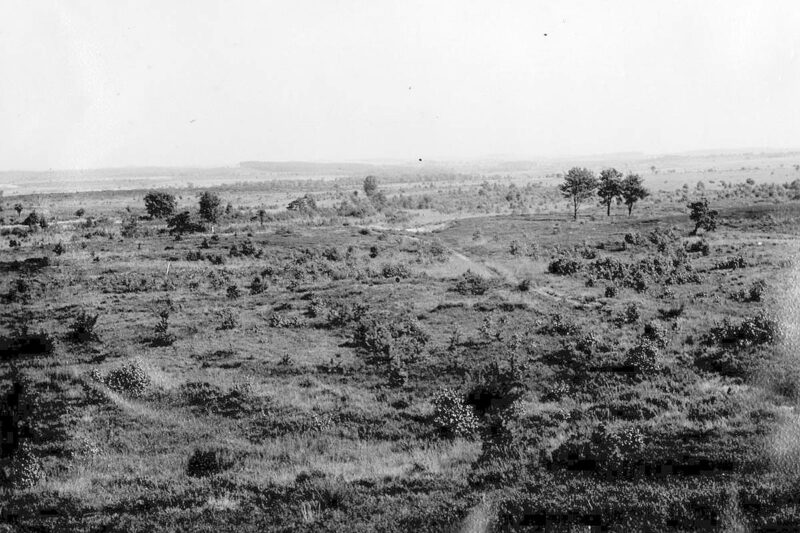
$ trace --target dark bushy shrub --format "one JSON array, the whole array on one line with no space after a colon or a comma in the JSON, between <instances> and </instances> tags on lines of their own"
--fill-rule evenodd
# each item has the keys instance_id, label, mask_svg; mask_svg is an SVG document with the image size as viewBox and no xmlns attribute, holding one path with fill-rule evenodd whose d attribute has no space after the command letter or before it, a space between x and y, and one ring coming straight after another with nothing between
<instances>
[{"instance_id":1,"label":"dark bushy shrub","mask_svg":"<svg viewBox=\"0 0 800 533\"><path fill-rule=\"evenodd\" d=\"M411 277L411 272L407 265L400 263L387 263L382 265L381 271L381 275L385 278L392 278L405 279Z\"/></svg>"},{"instance_id":2,"label":"dark bushy shrub","mask_svg":"<svg viewBox=\"0 0 800 533\"><path fill-rule=\"evenodd\" d=\"M197 448L193 452L188 461L186 471L187 475L191 477L203 477L212 476L220 473L233 467L235 463L231 453L223 449L203 449Z\"/></svg>"},{"instance_id":3,"label":"dark bushy shrub","mask_svg":"<svg viewBox=\"0 0 800 533\"><path fill-rule=\"evenodd\" d=\"M95 327L100 314L91 314L85 311L81 311L70 326L69 337L72 341L79 343L86 343L99 340L98 336L95 331Z\"/></svg>"},{"instance_id":4,"label":"dark bushy shrub","mask_svg":"<svg viewBox=\"0 0 800 533\"><path fill-rule=\"evenodd\" d=\"M355 347L365 354L377 361L390 362L393 358L405 362L413 362L421 356L430 339L429 335L414 318L400 317L385 314L374 316L364 316L358 321L354 330L352 340Z\"/></svg>"},{"instance_id":5,"label":"dark bushy shrub","mask_svg":"<svg viewBox=\"0 0 800 533\"><path fill-rule=\"evenodd\" d=\"M559 275L572 275L580 271L584 266L581 261L567 257L559 257L548 264L548 272Z\"/></svg>"},{"instance_id":6,"label":"dark bushy shrub","mask_svg":"<svg viewBox=\"0 0 800 533\"><path fill-rule=\"evenodd\" d=\"M625 365L631 367L635 372L643 374L649 374L658 370L659 366L659 355L658 350L654 344L648 340L642 340L626 354Z\"/></svg>"},{"instance_id":7,"label":"dark bushy shrub","mask_svg":"<svg viewBox=\"0 0 800 533\"><path fill-rule=\"evenodd\" d=\"M490 284L488 280L468 269L461 277L456 284L455 291L463 295L483 295L489 290Z\"/></svg>"},{"instance_id":8,"label":"dark bushy shrub","mask_svg":"<svg viewBox=\"0 0 800 533\"><path fill-rule=\"evenodd\" d=\"M131 361L109 372L103 380L104 384L113 391L133 397L139 397L146 391L151 382L150 377L140 365L136 361Z\"/></svg>"},{"instance_id":9,"label":"dark bushy shrub","mask_svg":"<svg viewBox=\"0 0 800 533\"><path fill-rule=\"evenodd\" d=\"M443 389L436 393L432 401L434 407L433 422L443 435L450 437L469 437L475 434L478 428L478 420L471 406L466 404L463 397L451 389Z\"/></svg>"},{"instance_id":10,"label":"dark bushy shrub","mask_svg":"<svg viewBox=\"0 0 800 533\"><path fill-rule=\"evenodd\" d=\"M722 323L712 328L702 339L703 344L720 346L724 348L738 349L747 347L773 343L777 340L778 332L778 323L768 316L764 311L755 316L750 317L737 324L732 324L728 318L724 319Z\"/></svg>"},{"instance_id":11,"label":"dark bushy shrub","mask_svg":"<svg viewBox=\"0 0 800 533\"><path fill-rule=\"evenodd\" d=\"M738 255L718 262L714 265L714 269L719 270L734 270L747 267L748 266L746 260L740 255Z\"/></svg>"}]
</instances>

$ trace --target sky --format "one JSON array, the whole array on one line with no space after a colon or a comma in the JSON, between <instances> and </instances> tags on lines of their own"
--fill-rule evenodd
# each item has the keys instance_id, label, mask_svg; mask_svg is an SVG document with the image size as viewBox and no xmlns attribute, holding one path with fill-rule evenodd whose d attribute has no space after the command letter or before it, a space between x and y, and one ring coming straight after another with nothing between
<instances>
[{"instance_id":1,"label":"sky","mask_svg":"<svg viewBox=\"0 0 800 533\"><path fill-rule=\"evenodd\" d=\"M663 153L718 148L800 148L800 10L795 1L672 1L354 0L213 1L207 0L4 0L0 5L0 170L70 169L127 166L228 166L246 160L296 160L327 161L508 158L513 159L627 152Z\"/></svg>"}]
</instances>

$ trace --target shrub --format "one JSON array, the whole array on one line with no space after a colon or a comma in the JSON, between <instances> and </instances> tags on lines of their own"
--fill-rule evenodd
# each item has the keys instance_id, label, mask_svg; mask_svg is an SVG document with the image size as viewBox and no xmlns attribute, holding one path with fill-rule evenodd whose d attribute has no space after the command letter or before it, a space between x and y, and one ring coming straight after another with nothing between
<instances>
[{"instance_id":1,"label":"shrub","mask_svg":"<svg viewBox=\"0 0 800 533\"><path fill-rule=\"evenodd\" d=\"M518 290L522 292L529 292L533 284L532 280L529 278L525 278L519 283L518 288Z\"/></svg>"},{"instance_id":2,"label":"shrub","mask_svg":"<svg viewBox=\"0 0 800 533\"><path fill-rule=\"evenodd\" d=\"M624 242L628 244L637 245L643 244L644 240L639 232L634 232L632 233L626 233L624 237Z\"/></svg>"},{"instance_id":3,"label":"shrub","mask_svg":"<svg viewBox=\"0 0 800 533\"><path fill-rule=\"evenodd\" d=\"M85 311L81 311L70 326L69 338L78 343L86 343L99 340L99 339L95 331L95 327L100 314L95 314L93 315Z\"/></svg>"},{"instance_id":4,"label":"shrub","mask_svg":"<svg viewBox=\"0 0 800 533\"><path fill-rule=\"evenodd\" d=\"M658 362L659 355L657 349L653 343L646 339L641 341L626 354L625 365L633 368L638 373L648 374L657 371L659 367Z\"/></svg>"},{"instance_id":5,"label":"shrub","mask_svg":"<svg viewBox=\"0 0 800 533\"><path fill-rule=\"evenodd\" d=\"M734 299L743 302L761 302L766 291L766 282L762 280L756 280L747 291L743 290L738 292L733 295Z\"/></svg>"},{"instance_id":6,"label":"shrub","mask_svg":"<svg viewBox=\"0 0 800 533\"><path fill-rule=\"evenodd\" d=\"M626 308L623 314L622 318L624 323L630 324L635 323L639 321L641 317L640 311L638 307L635 303L630 303Z\"/></svg>"},{"instance_id":7,"label":"shrub","mask_svg":"<svg viewBox=\"0 0 800 533\"><path fill-rule=\"evenodd\" d=\"M202 232L206 231L205 226L200 223L193 221L189 211L185 211L168 219L167 222L170 234L178 234Z\"/></svg>"},{"instance_id":8,"label":"shrub","mask_svg":"<svg viewBox=\"0 0 800 533\"><path fill-rule=\"evenodd\" d=\"M743 268L747 267L747 263L745 259L740 255L738 255L718 262L714 265L714 269L721 270L727 269L732 270Z\"/></svg>"},{"instance_id":9,"label":"shrub","mask_svg":"<svg viewBox=\"0 0 800 533\"><path fill-rule=\"evenodd\" d=\"M610 285L605 288L605 290L604 294L606 298L613 298L617 296L618 294L618 288L614 285Z\"/></svg>"},{"instance_id":10,"label":"shrub","mask_svg":"<svg viewBox=\"0 0 800 533\"><path fill-rule=\"evenodd\" d=\"M469 437L475 434L478 428L478 420L471 406L465 403L464 398L451 389L441 389L434 397L432 401L434 406L433 423L443 435L450 437Z\"/></svg>"},{"instance_id":11,"label":"shrub","mask_svg":"<svg viewBox=\"0 0 800 533\"><path fill-rule=\"evenodd\" d=\"M700 239L686 244L684 249L688 252L695 253L699 252L704 256L710 255L710 246L708 242L704 239Z\"/></svg>"},{"instance_id":12,"label":"shrub","mask_svg":"<svg viewBox=\"0 0 800 533\"><path fill-rule=\"evenodd\" d=\"M387 264L382 265L381 271L381 275L385 278L396 278L403 279L411 277L411 272L408 267L408 266L402 263Z\"/></svg>"},{"instance_id":13,"label":"shrub","mask_svg":"<svg viewBox=\"0 0 800 533\"><path fill-rule=\"evenodd\" d=\"M559 257L548 264L548 272L559 275L572 275L583 269L583 264L581 261L566 257Z\"/></svg>"},{"instance_id":14,"label":"shrub","mask_svg":"<svg viewBox=\"0 0 800 533\"><path fill-rule=\"evenodd\" d=\"M327 320L329 325L335 327L343 327L355 322L359 322L365 317L369 310L367 305L356 302L333 302L327 304Z\"/></svg>"},{"instance_id":15,"label":"shrub","mask_svg":"<svg viewBox=\"0 0 800 533\"><path fill-rule=\"evenodd\" d=\"M221 449L204 449L196 448L188 459L186 471L187 475L191 477L205 477L218 474L233 467L235 462L231 454L227 450Z\"/></svg>"},{"instance_id":16,"label":"shrub","mask_svg":"<svg viewBox=\"0 0 800 533\"><path fill-rule=\"evenodd\" d=\"M406 366L401 360L396 359L392 359L389 364L388 371L388 384L390 387L397 388L402 387L407 383L409 376Z\"/></svg>"},{"instance_id":17,"label":"shrub","mask_svg":"<svg viewBox=\"0 0 800 533\"><path fill-rule=\"evenodd\" d=\"M490 286L489 281L479 275L474 273L470 270L467 270L461 277L456 284L455 291L463 295L483 295L489 290Z\"/></svg>"},{"instance_id":18,"label":"shrub","mask_svg":"<svg viewBox=\"0 0 800 533\"><path fill-rule=\"evenodd\" d=\"M716 345L730 349L737 349L764 344L771 344L777 340L778 332L778 323L762 312L755 316L747 318L738 324L733 324L726 317L721 324L713 327L702 339L703 344L710 345Z\"/></svg>"},{"instance_id":19,"label":"shrub","mask_svg":"<svg viewBox=\"0 0 800 533\"><path fill-rule=\"evenodd\" d=\"M151 382L150 378L143 368L135 361L131 361L109 372L105 377L103 381L108 388L116 392L128 395L132 397L139 397L146 391Z\"/></svg>"},{"instance_id":20,"label":"shrub","mask_svg":"<svg viewBox=\"0 0 800 533\"><path fill-rule=\"evenodd\" d=\"M169 346L173 344L176 339L175 335L169 332L169 323L170 309L163 309L158 312L159 321L156 324L154 330L154 335L150 342L154 346Z\"/></svg>"},{"instance_id":21,"label":"shrub","mask_svg":"<svg viewBox=\"0 0 800 533\"><path fill-rule=\"evenodd\" d=\"M44 478L44 473L40 461L28 443L22 443L17 449L13 456L9 466L8 480L11 486L16 489L24 489L31 488Z\"/></svg>"},{"instance_id":22,"label":"shrub","mask_svg":"<svg viewBox=\"0 0 800 533\"><path fill-rule=\"evenodd\" d=\"M701 201L693 202L687 206L690 210L690 219L696 224L691 234L695 236L700 228L706 231L713 231L716 229L718 212L709 208L708 201L705 197Z\"/></svg>"},{"instance_id":23,"label":"shrub","mask_svg":"<svg viewBox=\"0 0 800 533\"><path fill-rule=\"evenodd\" d=\"M665 327L657 322L651 321L646 324L644 328L644 338L661 348L666 348L668 341L668 333Z\"/></svg>"},{"instance_id":24,"label":"shrub","mask_svg":"<svg viewBox=\"0 0 800 533\"><path fill-rule=\"evenodd\" d=\"M263 293L268 287L267 283L260 277L256 276L249 286L250 292L251 295L255 295Z\"/></svg>"},{"instance_id":25,"label":"shrub","mask_svg":"<svg viewBox=\"0 0 800 533\"><path fill-rule=\"evenodd\" d=\"M387 314L383 314L375 316L364 316L358 322L354 330L352 340L355 347L376 361L390 362L394 359L398 359L403 362L413 362L419 358L430 339L429 335L413 318L392 316Z\"/></svg>"},{"instance_id":26,"label":"shrub","mask_svg":"<svg viewBox=\"0 0 800 533\"><path fill-rule=\"evenodd\" d=\"M66 250L65 246L60 241L53 247L53 252L58 256L62 255Z\"/></svg>"},{"instance_id":27,"label":"shrub","mask_svg":"<svg viewBox=\"0 0 800 533\"><path fill-rule=\"evenodd\" d=\"M570 335L576 335L580 330L579 326L570 319L560 314L552 314L546 324L540 329L541 333L547 334Z\"/></svg>"},{"instance_id":28,"label":"shrub","mask_svg":"<svg viewBox=\"0 0 800 533\"><path fill-rule=\"evenodd\" d=\"M224 330L228 330L237 328L240 324L240 320L238 315L233 308L228 307L223 309L219 312L219 316L220 324L218 329Z\"/></svg>"},{"instance_id":29,"label":"shrub","mask_svg":"<svg viewBox=\"0 0 800 533\"><path fill-rule=\"evenodd\" d=\"M10 337L0 337L0 361L7 360L23 355L48 355L53 353L55 349L55 340L49 333L42 331L30 331L24 326Z\"/></svg>"},{"instance_id":30,"label":"shrub","mask_svg":"<svg viewBox=\"0 0 800 533\"><path fill-rule=\"evenodd\" d=\"M302 325L302 321L300 317L294 316L289 316L278 313L273 313L269 319L269 323L270 327L280 328L299 327Z\"/></svg>"},{"instance_id":31,"label":"shrub","mask_svg":"<svg viewBox=\"0 0 800 533\"><path fill-rule=\"evenodd\" d=\"M237 299L241 297L241 291L237 285L229 285L226 291L226 294L229 299Z\"/></svg>"}]
</instances>

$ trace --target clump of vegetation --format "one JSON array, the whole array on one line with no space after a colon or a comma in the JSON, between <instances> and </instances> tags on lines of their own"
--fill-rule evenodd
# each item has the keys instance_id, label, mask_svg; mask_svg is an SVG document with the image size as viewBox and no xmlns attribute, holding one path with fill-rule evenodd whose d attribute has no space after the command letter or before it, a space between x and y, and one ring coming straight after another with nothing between
<instances>
[{"instance_id":1,"label":"clump of vegetation","mask_svg":"<svg viewBox=\"0 0 800 533\"><path fill-rule=\"evenodd\" d=\"M269 287L265 280L258 276L256 276L250 284L249 287L251 295L257 295L262 293Z\"/></svg>"},{"instance_id":2,"label":"clump of vegetation","mask_svg":"<svg viewBox=\"0 0 800 533\"><path fill-rule=\"evenodd\" d=\"M96 324L100 314L91 314L83 309L76 317L70 327L69 338L75 342L80 343L86 343L99 340L99 338L95 331Z\"/></svg>"},{"instance_id":3,"label":"clump of vegetation","mask_svg":"<svg viewBox=\"0 0 800 533\"><path fill-rule=\"evenodd\" d=\"M704 239L700 239L686 243L685 248L687 252L694 253L700 253L704 256L710 255L710 244Z\"/></svg>"},{"instance_id":4,"label":"clump of vegetation","mask_svg":"<svg viewBox=\"0 0 800 533\"><path fill-rule=\"evenodd\" d=\"M364 316L357 322L352 335L352 342L355 347L372 360L378 362L389 362L393 359L397 359L405 363L414 362L421 357L427 344L430 340L430 336L415 319L404 316L399 317L385 313L374 315Z\"/></svg>"},{"instance_id":5,"label":"clump of vegetation","mask_svg":"<svg viewBox=\"0 0 800 533\"><path fill-rule=\"evenodd\" d=\"M581 261L567 257L559 257L549 263L548 268L548 272L559 275L572 275L582 270L584 265Z\"/></svg>"},{"instance_id":6,"label":"clump of vegetation","mask_svg":"<svg viewBox=\"0 0 800 533\"><path fill-rule=\"evenodd\" d=\"M149 376L139 363L135 361L131 361L111 371L103 378L103 382L110 390L133 397L138 397L142 396L150 385L151 381Z\"/></svg>"},{"instance_id":7,"label":"clump of vegetation","mask_svg":"<svg viewBox=\"0 0 800 533\"><path fill-rule=\"evenodd\" d=\"M240 288L237 285L233 284L235 285L230 285L226 290L226 296L230 299L237 299L241 297L242 295Z\"/></svg>"},{"instance_id":8,"label":"clump of vegetation","mask_svg":"<svg viewBox=\"0 0 800 533\"><path fill-rule=\"evenodd\" d=\"M382 266L381 270L381 274L384 278L388 278L405 279L411 277L411 272L407 265L403 263L387 263Z\"/></svg>"},{"instance_id":9,"label":"clump of vegetation","mask_svg":"<svg viewBox=\"0 0 800 533\"><path fill-rule=\"evenodd\" d=\"M0 337L0 360L10 360L25 355L49 355L53 353L55 349L55 340L52 335L45 331L34 331L30 330L27 324L23 324L19 329L9 336L4 336Z\"/></svg>"},{"instance_id":10,"label":"clump of vegetation","mask_svg":"<svg viewBox=\"0 0 800 533\"><path fill-rule=\"evenodd\" d=\"M626 353L625 365L633 368L638 373L645 374L649 374L658 370L659 366L659 355L658 350L654 343L648 339L644 339Z\"/></svg>"},{"instance_id":11,"label":"clump of vegetation","mask_svg":"<svg viewBox=\"0 0 800 533\"><path fill-rule=\"evenodd\" d=\"M200 217L209 222L216 223L221 214L221 199L215 194L205 190L200 196L199 201L199 213Z\"/></svg>"},{"instance_id":12,"label":"clump of vegetation","mask_svg":"<svg viewBox=\"0 0 800 533\"><path fill-rule=\"evenodd\" d=\"M575 335L579 333L580 327L573 321L569 318L559 313L550 316L545 325L539 331L544 334L571 335Z\"/></svg>"},{"instance_id":13,"label":"clump of vegetation","mask_svg":"<svg viewBox=\"0 0 800 533\"><path fill-rule=\"evenodd\" d=\"M477 432L479 425L478 420L471 406L467 405L463 397L452 389L446 388L437 392L431 401L434 406L433 422L442 434L448 437L470 437Z\"/></svg>"},{"instance_id":14,"label":"clump of vegetation","mask_svg":"<svg viewBox=\"0 0 800 533\"><path fill-rule=\"evenodd\" d=\"M756 280L748 289L739 291L733 295L734 299L741 302L761 302L765 295L767 286L765 280Z\"/></svg>"},{"instance_id":15,"label":"clump of vegetation","mask_svg":"<svg viewBox=\"0 0 800 533\"><path fill-rule=\"evenodd\" d=\"M204 225L193 220L189 211L185 211L175 215L167 220L167 224L169 229L170 234L175 234L180 235L190 233L204 232L206 229Z\"/></svg>"},{"instance_id":16,"label":"clump of vegetation","mask_svg":"<svg viewBox=\"0 0 800 533\"><path fill-rule=\"evenodd\" d=\"M196 448L192 453L188 460L186 470L187 475L191 477L206 477L216 475L232 468L235 464L235 460L231 453L226 449L217 448L211 449L206 449Z\"/></svg>"},{"instance_id":17,"label":"clump of vegetation","mask_svg":"<svg viewBox=\"0 0 800 533\"><path fill-rule=\"evenodd\" d=\"M238 328L240 324L239 314L231 307L223 308L219 313L219 329L224 330L229 330Z\"/></svg>"},{"instance_id":18,"label":"clump of vegetation","mask_svg":"<svg viewBox=\"0 0 800 533\"><path fill-rule=\"evenodd\" d=\"M157 191L150 191L144 196L145 207L148 214L153 218L166 218L171 216L174 214L177 204L174 195L165 192Z\"/></svg>"},{"instance_id":19,"label":"clump of vegetation","mask_svg":"<svg viewBox=\"0 0 800 533\"><path fill-rule=\"evenodd\" d=\"M755 316L747 318L737 324L732 323L727 317L721 323L715 326L702 338L703 344L711 346L719 346L731 349L738 349L761 345L775 343L778 337L778 323L764 312L762 312Z\"/></svg>"},{"instance_id":20,"label":"clump of vegetation","mask_svg":"<svg viewBox=\"0 0 800 533\"><path fill-rule=\"evenodd\" d=\"M268 323L270 327L279 328L290 328L303 326L301 317L282 314L277 312L270 315Z\"/></svg>"},{"instance_id":21,"label":"clump of vegetation","mask_svg":"<svg viewBox=\"0 0 800 533\"><path fill-rule=\"evenodd\" d=\"M734 270L747 267L747 262L741 255L737 255L718 262L714 264L714 269L719 270Z\"/></svg>"},{"instance_id":22,"label":"clump of vegetation","mask_svg":"<svg viewBox=\"0 0 800 533\"><path fill-rule=\"evenodd\" d=\"M455 289L456 292L463 295L483 295L490 289L490 281L468 269L459 279L456 284Z\"/></svg>"},{"instance_id":23,"label":"clump of vegetation","mask_svg":"<svg viewBox=\"0 0 800 533\"><path fill-rule=\"evenodd\" d=\"M169 324L170 312L169 308L163 308L157 313L158 317L158 321L154 328L154 335L151 340L152 346L170 346L175 342L176 338L169 330Z\"/></svg>"},{"instance_id":24,"label":"clump of vegetation","mask_svg":"<svg viewBox=\"0 0 800 533\"><path fill-rule=\"evenodd\" d=\"M668 333L665 327L656 321L649 321L644 328L644 338L651 342L659 348L665 348L668 343Z\"/></svg>"},{"instance_id":25,"label":"clump of vegetation","mask_svg":"<svg viewBox=\"0 0 800 533\"><path fill-rule=\"evenodd\" d=\"M7 479L11 487L15 489L27 489L33 487L45 477L41 461L35 454L31 446L26 441L18 447L10 462L8 470Z\"/></svg>"}]
</instances>

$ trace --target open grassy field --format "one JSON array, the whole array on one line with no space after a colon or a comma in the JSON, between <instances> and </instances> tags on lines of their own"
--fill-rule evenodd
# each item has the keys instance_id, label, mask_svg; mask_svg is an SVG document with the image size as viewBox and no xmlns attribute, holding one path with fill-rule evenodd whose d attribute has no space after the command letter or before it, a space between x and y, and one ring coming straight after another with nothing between
<instances>
[{"instance_id":1,"label":"open grassy field","mask_svg":"<svg viewBox=\"0 0 800 533\"><path fill-rule=\"evenodd\" d=\"M800 284L795 258L800 242L800 174L786 161L748 165L737 159L727 164L662 165L643 176L652 195L636 205L630 218L616 205L610 218L592 199L573 222L552 168L533 180L513 172L404 179L378 176L386 200L379 206L355 191L364 176L232 183L207 188L222 199L220 217L199 231L169 231L165 220L146 216L143 189L5 196L0 251L0 421L2 425L0 531L797 531L800 527L800 365L797 360ZM686 204L704 196L719 213L716 230L693 235ZM177 211L196 211L198 187L164 189L176 195ZM318 207L288 211L286 205L307 193L314 196ZM46 226L21 224L34 208Z\"/></svg>"}]
</instances>

